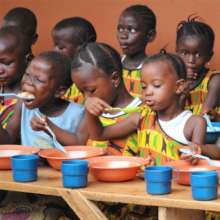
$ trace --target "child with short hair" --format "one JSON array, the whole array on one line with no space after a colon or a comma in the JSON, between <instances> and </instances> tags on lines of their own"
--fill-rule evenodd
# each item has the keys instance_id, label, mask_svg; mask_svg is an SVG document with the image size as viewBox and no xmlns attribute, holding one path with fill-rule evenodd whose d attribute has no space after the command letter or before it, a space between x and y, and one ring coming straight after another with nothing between
<instances>
[{"instance_id":1,"label":"child with short hair","mask_svg":"<svg viewBox=\"0 0 220 220\"><path fill-rule=\"evenodd\" d=\"M110 106L111 105L115 107L135 107L139 106L143 102L138 98L133 98L127 91L124 85L122 78L122 67L121 63L120 56L115 49L106 44L102 43L88 43L87 46L78 51L72 63L72 78L75 83L82 93L87 97L97 97L106 101L107 105ZM94 141L97 139L90 140L88 144L89 145L104 147L108 146L108 153L116 155L138 155L137 146L137 139L136 134L137 133L133 132L122 138L118 139L106 138L108 143L104 142L100 142ZM99 118L103 126L107 126L115 124L126 119L129 115L128 113L120 112L114 112L112 113L104 113L99 115ZM86 120L86 127L88 127L88 123Z\"/></svg>"},{"instance_id":2,"label":"child with short hair","mask_svg":"<svg viewBox=\"0 0 220 220\"><path fill-rule=\"evenodd\" d=\"M117 30L117 37L121 48L123 53L122 59L123 69L123 79L126 87L130 94L135 97L141 97L141 90L140 75L142 65L145 58L147 57L146 50L147 45L155 39L156 35L156 17L154 13L150 8L145 5L132 5L124 10L120 16L118 23Z\"/></svg>"},{"instance_id":3,"label":"child with short hair","mask_svg":"<svg viewBox=\"0 0 220 220\"><path fill-rule=\"evenodd\" d=\"M32 47L36 42L38 38L37 29L37 19L35 14L34 13L34 12L27 8L21 7L17 7L8 11L4 17L3 18L3 22L2 26L15 26L19 28L25 36L26 38L26 44L27 44L29 48L29 52L27 55L28 62L29 61L33 58Z\"/></svg>"},{"instance_id":4,"label":"child with short hair","mask_svg":"<svg viewBox=\"0 0 220 220\"><path fill-rule=\"evenodd\" d=\"M55 50L61 53L67 55L71 60L79 49L84 46L88 43L91 42L95 42L97 37L95 29L91 22L85 19L86 18L76 17L69 17L71 18L66 18L58 22L54 27L52 31L52 36ZM78 89L75 84L74 82L73 85L70 87L65 95L65 98L80 104L84 102L84 98L82 94Z\"/></svg>"},{"instance_id":5,"label":"child with short hair","mask_svg":"<svg viewBox=\"0 0 220 220\"><path fill-rule=\"evenodd\" d=\"M71 103L61 98L65 91L71 83L70 77L71 73L71 67L69 59L65 56L55 51L51 51L47 52L43 52L31 61L23 77L21 84L22 90L31 94L35 97L33 100L27 100L22 103L18 102L16 106L14 114L8 124L6 130L0 129L0 139L1 143L16 143L20 139L22 145L31 146L35 146L43 148L48 148L53 146L52 138L47 134L47 130L44 125L48 125L53 130L59 142L63 145L68 145L69 136L73 136L77 129L83 116L83 107L75 103ZM44 120L39 119L36 114L37 113L42 115ZM75 144L81 144L76 139L75 140ZM73 137L70 141L74 144Z\"/></svg>"},{"instance_id":6,"label":"child with short hair","mask_svg":"<svg viewBox=\"0 0 220 220\"><path fill-rule=\"evenodd\" d=\"M20 82L25 71L28 62L27 60L28 48L26 44L26 38L17 27L4 27L0 29L0 93L18 93L20 90ZM5 128L14 111L14 108L18 100L13 98L0 97L0 124Z\"/></svg>"},{"instance_id":7,"label":"child with short hair","mask_svg":"<svg viewBox=\"0 0 220 220\"><path fill-rule=\"evenodd\" d=\"M207 24L203 22L197 20L198 17L189 17L188 20L180 22L177 27L176 47L176 51L184 61L187 68L187 79L189 86L188 90L188 94L186 94L186 108L191 110L193 114L200 115L207 113L211 115L213 120L220 120L220 71L212 70L207 67L207 65L211 59L214 53L213 49L214 45L214 41L215 35L213 29Z\"/></svg>"},{"instance_id":8,"label":"child with short hair","mask_svg":"<svg viewBox=\"0 0 220 220\"><path fill-rule=\"evenodd\" d=\"M192 115L192 113L188 110L183 110L179 102L180 95L181 95L185 88L186 70L184 63L179 57L173 54L166 53L164 54L157 54L146 59L142 67L141 77L142 91L142 99L146 106L144 107L140 117L140 115L135 115L131 116L125 121L112 126L102 127L98 117L109 105L103 100L96 98L88 98L85 104L86 108L86 115L88 123L88 127L91 138L96 138L101 140L110 137L114 138L124 136L137 129L138 129L138 145L141 150L141 156L150 155L155 160L156 164L163 164L171 160L176 160L180 159L179 149L188 145L195 151L200 153L200 147L203 148L204 141L206 130L206 121L201 117ZM181 156L184 158L187 156Z\"/></svg>"}]
</instances>

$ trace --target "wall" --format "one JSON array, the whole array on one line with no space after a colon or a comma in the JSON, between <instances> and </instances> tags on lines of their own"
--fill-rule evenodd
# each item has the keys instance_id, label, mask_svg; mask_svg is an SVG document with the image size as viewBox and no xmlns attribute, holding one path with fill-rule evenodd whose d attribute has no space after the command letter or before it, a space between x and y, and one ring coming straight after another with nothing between
<instances>
[{"instance_id":1,"label":"wall","mask_svg":"<svg viewBox=\"0 0 220 220\"><path fill-rule=\"evenodd\" d=\"M220 0L1 0L0 15L0 22L6 12L13 7L20 6L27 7L34 11L38 18L38 27L39 39L34 48L34 52L37 53L43 50L52 48L52 44L50 35L50 31L56 22L63 18L73 16L81 16L90 20L96 28L98 35L98 40L104 42L108 43L120 50L115 36L118 17L123 9L128 6L134 4L146 4L153 9L157 16L158 21L157 34L156 40L150 45L148 51L152 53L157 51L161 48L168 44L169 50L174 50L174 46L177 23L181 20L185 19L191 14L195 13L204 19L204 21L208 23L212 26L216 33L215 54L210 65L220 69L220 25L219 20L220 4Z\"/></svg>"}]
</instances>

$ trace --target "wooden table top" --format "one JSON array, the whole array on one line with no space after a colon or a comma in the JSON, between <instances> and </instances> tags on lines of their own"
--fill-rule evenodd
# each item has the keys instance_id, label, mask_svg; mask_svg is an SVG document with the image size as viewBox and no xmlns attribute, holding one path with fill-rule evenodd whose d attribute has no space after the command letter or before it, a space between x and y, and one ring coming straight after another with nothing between
<instances>
[{"instance_id":1,"label":"wooden table top","mask_svg":"<svg viewBox=\"0 0 220 220\"><path fill-rule=\"evenodd\" d=\"M0 189L4 190L26 192L32 193L49 195L60 196L64 193L68 193L79 192L83 195L88 199L98 201L107 201L114 202L129 203L152 206L168 207L175 208L192 209L203 210L220 211L220 194L218 196L218 200L208 201L197 201L192 199L191 194L191 187L178 185L174 183L172 185L172 193L166 195L160 196L156 196L150 195L146 193L145 184L144 179L137 178L132 181L117 183L107 183L95 181L90 175L89 180L88 187L79 189L68 189L63 187L62 184L61 172L52 169L47 167L41 167L38 171L38 181L34 182L22 183L14 182L12 179L12 175L11 171L0 171ZM220 193L220 187L218 192Z\"/></svg>"}]
</instances>

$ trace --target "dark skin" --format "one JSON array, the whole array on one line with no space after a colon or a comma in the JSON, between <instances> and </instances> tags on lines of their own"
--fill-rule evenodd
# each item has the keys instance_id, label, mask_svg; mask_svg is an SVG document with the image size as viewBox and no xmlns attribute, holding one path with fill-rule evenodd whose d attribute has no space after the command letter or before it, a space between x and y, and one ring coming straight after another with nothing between
<instances>
[{"instance_id":1,"label":"dark skin","mask_svg":"<svg viewBox=\"0 0 220 220\"><path fill-rule=\"evenodd\" d=\"M141 18L136 17L133 15L129 13L124 13L120 16L117 28L117 37L121 48L123 52L126 56L125 60L123 62L124 67L130 69L134 69L138 67L143 61L146 57L145 49L148 43L153 41L156 35L156 34L155 30L146 30L146 27L143 26Z\"/></svg>"},{"instance_id":2,"label":"dark skin","mask_svg":"<svg viewBox=\"0 0 220 220\"><path fill-rule=\"evenodd\" d=\"M157 61L149 64L144 65L142 69L142 77L141 79L143 91L142 92L142 98L145 104L151 107L152 110L156 111L159 119L164 120L170 120L176 116L184 110L180 107L178 99L180 95L183 91L185 87L185 81L178 78L174 70L170 65L166 63L161 61ZM85 104L86 110L86 115L88 122L89 131L92 138L101 140L105 139L114 138L119 138L127 135L133 132L138 128L140 117L140 115L136 114L133 115L126 120L115 125L106 127L102 127L97 118L99 112L103 111L106 106L106 102L102 100L93 98L87 99ZM191 116L187 122L184 129L184 134L187 139L193 143L191 146L193 151L200 153L200 149L196 146L204 144L204 140L206 129L206 123L204 119L198 116ZM188 155L182 155L183 159L188 159L191 157ZM193 160L193 164L197 161Z\"/></svg>"},{"instance_id":3,"label":"dark skin","mask_svg":"<svg viewBox=\"0 0 220 220\"><path fill-rule=\"evenodd\" d=\"M197 36L187 36L180 39L177 44L176 49L177 52L185 62L187 69L187 79L189 86L189 90L194 89L203 79L208 70L205 66L210 60L213 55L213 51L209 51L208 47L207 42L204 42L204 40ZM204 103L203 104L201 115L211 112L216 106L219 106L220 102L220 74L216 74L211 77L209 81L208 88L208 93Z\"/></svg>"},{"instance_id":4,"label":"dark skin","mask_svg":"<svg viewBox=\"0 0 220 220\"><path fill-rule=\"evenodd\" d=\"M65 146L72 144L83 144L83 141L80 136L75 135L62 129L58 127L50 121L47 117L55 117L60 115L64 112L67 107L69 103L66 101L60 98L64 92L67 88L61 84L60 74L58 75L54 69L52 64L44 60L39 58L35 58L30 64L27 69L25 74L22 80L22 90L30 93L34 95L35 99L31 101L24 101L25 106L29 109L39 108L40 112L44 115L43 119L39 119L38 117L33 117L31 123L32 129L37 131L42 130L47 132L45 125L49 125L55 134L58 141ZM18 102L16 106L14 114L9 122L6 130L0 128L0 139L1 143L16 143L20 136L21 110L21 102Z\"/></svg>"},{"instance_id":5,"label":"dark skin","mask_svg":"<svg viewBox=\"0 0 220 220\"><path fill-rule=\"evenodd\" d=\"M23 74L27 65L25 55L17 46L16 48L16 43L15 38L9 35L7 38L0 38L0 85L4 87L4 92L14 92L16 93L20 91L20 82Z\"/></svg>"},{"instance_id":6,"label":"dark skin","mask_svg":"<svg viewBox=\"0 0 220 220\"><path fill-rule=\"evenodd\" d=\"M89 64L84 64L83 66L77 69L72 69L72 77L77 86L83 94L87 97L92 97L95 99L101 99L105 100L105 107L110 107L110 105L116 107L124 107L128 105L133 99L127 91L124 86L119 75L119 73L115 72L110 75L108 75L102 70L96 67ZM86 117L82 120L87 127L80 126L82 131L83 130L85 134L87 131L87 138L88 136L88 129L90 129L90 126L88 122ZM100 116L104 111L98 108L94 111L97 111Z\"/></svg>"},{"instance_id":7,"label":"dark skin","mask_svg":"<svg viewBox=\"0 0 220 220\"><path fill-rule=\"evenodd\" d=\"M76 39L74 40L74 32L73 28L64 28L57 30L53 30L52 32L52 36L54 45L54 49L59 52L67 56L72 59L79 47L80 46L77 40Z\"/></svg>"}]
</instances>

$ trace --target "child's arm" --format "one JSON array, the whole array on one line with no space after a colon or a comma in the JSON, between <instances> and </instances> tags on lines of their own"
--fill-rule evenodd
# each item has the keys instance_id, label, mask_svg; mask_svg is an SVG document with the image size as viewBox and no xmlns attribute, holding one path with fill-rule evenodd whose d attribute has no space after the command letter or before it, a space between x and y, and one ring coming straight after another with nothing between
<instances>
[{"instance_id":1,"label":"child's arm","mask_svg":"<svg viewBox=\"0 0 220 220\"><path fill-rule=\"evenodd\" d=\"M207 113L214 109L219 104L220 100L220 74L214 74L209 81L208 88L208 92L207 96L203 105L202 114Z\"/></svg>"},{"instance_id":2,"label":"child's arm","mask_svg":"<svg viewBox=\"0 0 220 220\"><path fill-rule=\"evenodd\" d=\"M208 156L213 159L218 160L220 160L220 137L219 137L216 143L217 144L206 144L202 149L203 154Z\"/></svg>"},{"instance_id":3,"label":"child's arm","mask_svg":"<svg viewBox=\"0 0 220 220\"><path fill-rule=\"evenodd\" d=\"M86 120L90 138L96 140L106 140L110 139L121 138L126 136L137 130L139 122L140 116L140 114L136 113L133 114L126 119L113 125L109 126L103 127L98 117L99 116L104 112L105 108L109 108L110 107L107 103L100 99L95 97L93 98L87 98L86 103L85 101L86 115Z\"/></svg>"},{"instance_id":4,"label":"child's arm","mask_svg":"<svg viewBox=\"0 0 220 220\"><path fill-rule=\"evenodd\" d=\"M6 129L2 129L4 128L0 127L0 143L3 144L13 144L18 143L18 141L20 138L20 130L21 112L21 102L18 102L15 107L14 112L14 113L10 119L9 121Z\"/></svg>"},{"instance_id":5,"label":"child's arm","mask_svg":"<svg viewBox=\"0 0 220 220\"><path fill-rule=\"evenodd\" d=\"M43 120L38 118L39 117L33 117L31 122L31 126L33 130L40 131L45 131L47 134L48 132L45 126L48 125L54 133L58 141L59 142L63 145L65 146L76 145L85 145L88 138L88 132L86 126L85 117L81 120L80 124L76 132L70 132L60 128L60 127L57 126L46 117L44 115Z\"/></svg>"}]
</instances>

